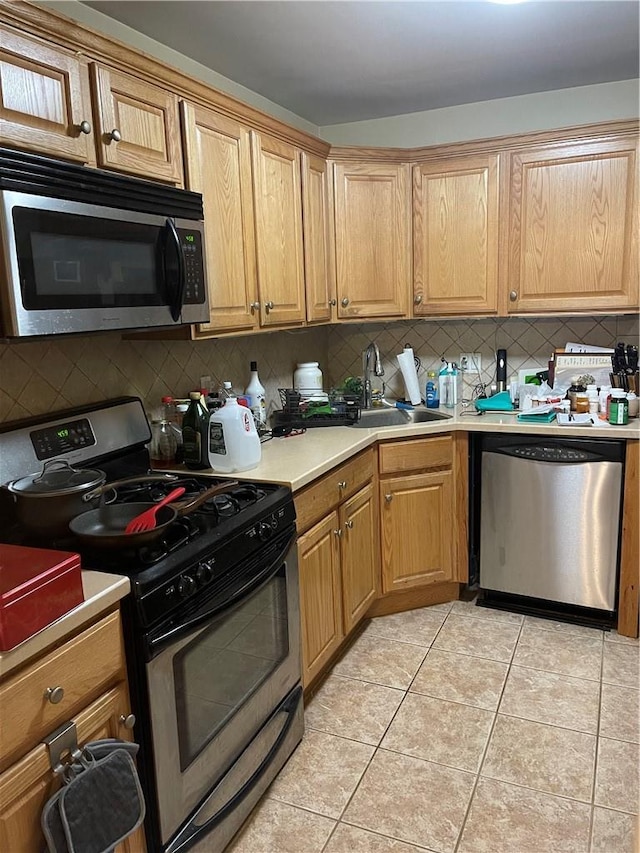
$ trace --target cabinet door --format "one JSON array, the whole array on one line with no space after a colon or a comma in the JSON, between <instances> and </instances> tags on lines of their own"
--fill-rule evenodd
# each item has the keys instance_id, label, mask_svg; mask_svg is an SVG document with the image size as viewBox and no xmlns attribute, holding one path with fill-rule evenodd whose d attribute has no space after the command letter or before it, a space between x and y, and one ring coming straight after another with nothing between
<instances>
[{"instance_id":1,"label":"cabinet door","mask_svg":"<svg viewBox=\"0 0 640 853\"><path fill-rule=\"evenodd\" d=\"M498 249L498 155L489 155L445 160L413 166L414 312L417 316L439 314L488 314L497 312Z\"/></svg>"},{"instance_id":2,"label":"cabinet door","mask_svg":"<svg viewBox=\"0 0 640 853\"><path fill-rule=\"evenodd\" d=\"M99 136L98 157L101 166L179 185L183 183L177 96L167 91L135 78L98 65L92 65L92 76L96 106L96 119Z\"/></svg>"},{"instance_id":3,"label":"cabinet door","mask_svg":"<svg viewBox=\"0 0 640 853\"><path fill-rule=\"evenodd\" d=\"M252 145L258 279L260 299L261 322L263 326L294 325L305 321L304 270L302 224L301 169L298 149L286 143L252 132Z\"/></svg>"},{"instance_id":4,"label":"cabinet door","mask_svg":"<svg viewBox=\"0 0 640 853\"><path fill-rule=\"evenodd\" d=\"M205 233L205 249L211 322L198 326L198 331L205 334L227 329L252 329L258 326L259 315L256 309L257 295L253 198L252 194L250 132L246 127L213 111L182 102L182 110L187 188L203 194Z\"/></svg>"},{"instance_id":5,"label":"cabinet door","mask_svg":"<svg viewBox=\"0 0 640 853\"><path fill-rule=\"evenodd\" d=\"M339 529L337 512L333 512L311 529L298 540L298 551L300 587L303 664L303 686L308 685L331 657L343 638L341 595L341 583L339 565Z\"/></svg>"},{"instance_id":6,"label":"cabinet door","mask_svg":"<svg viewBox=\"0 0 640 853\"><path fill-rule=\"evenodd\" d=\"M435 472L381 480L380 485L380 498L382 569L382 584L384 593L453 579L452 543L453 503L452 471L435 471Z\"/></svg>"},{"instance_id":7,"label":"cabinet door","mask_svg":"<svg viewBox=\"0 0 640 853\"><path fill-rule=\"evenodd\" d=\"M363 618L377 595L380 587L380 556L378 528L377 495L371 482L340 508L341 550L342 593L344 628L345 635Z\"/></svg>"},{"instance_id":8,"label":"cabinet door","mask_svg":"<svg viewBox=\"0 0 640 853\"><path fill-rule=\"evenodd\" d=\"M74 56L39 42L15 34L0 26L0 141L26 149L87 163L95 163L95 158L88 74L86 64Z\"/></svg>"},{"instance_id":9,"label":"cabinet door","mask_svg":"<svg viewBox=\"0 0 640 853\"><path fill-rule=\"evenodd\" d=\"M331 307L332 290L330 280L331 271L330 256L330 221L328 203L328 166L325 160L302 152L303 227L306 303L306 316L308 322L329 322L331 318Z\"/></svg>"},{"instance_id":10,"label":"cabinet door","mask_svg":"<svg viewBox=\"0 0 640 853\"><path fill-rule=\"evenodd\" d=\"M389 164L350 164L336 163L335 171L336 292L338 301L338 317L344 318L406 316L410 287L411 256L409 166Z\"/></svg>"},{"instance_id":11,"label":"cabinet door","mask_svg":"<svg viewBox=\"0 0 640 853\"><path fill-rule=\"evenodd\" d=\"M0 850L16 853L38 853L45 848L45 841L40 828L40 817L43 806L59 787L59 782L50 767L47 747L41 743L21 759L0 775ZM105 738L132 739L131 732L122 723L120 718L130 714L126 685L122 682L74 717L79 744ZM145 850L144 835L141 828L116 849L120 853L141 853Z\"/></svg>"},{"instance_id":12,"label":"cabinet door","mask_svg":"<svg viewBox=\"0 0 640 853\"><path fill-rule=\"evenodd\" d=\"M638 309L638 207L637 140L632 137L613 141L535 149L514 153L511 157L510 178L508 259L504 285L506 310L515 313L554 311L600 311L627 308Z\"/></svg>"}]
</instances>

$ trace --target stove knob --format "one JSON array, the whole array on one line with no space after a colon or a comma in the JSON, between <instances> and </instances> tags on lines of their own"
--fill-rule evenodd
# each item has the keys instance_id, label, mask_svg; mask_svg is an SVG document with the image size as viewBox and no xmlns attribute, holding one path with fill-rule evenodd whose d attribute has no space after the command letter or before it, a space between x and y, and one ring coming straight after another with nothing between
<instances>
[{"instance_id":1,"label":"stove knob","mask_svg":"<svg viewBox=\"0 0 640 853\"><path fill-rule=\"evenodd\" d=\"M185 575L180 578L178 585L178 592L181 598L185 598L195 591L196 585L194 578L188 575Z\"/></svg>"},{"instance_id":2,"label":"stove knob","mask_svg":"<svg viewBox=\"0 0 640 853\"><path fill-rule=\"evenodd\" d=\"M212 568L208 563L204 562L199 564L196 573L196 578L199 584L203 585L210 581L213 575Z\"/></svg>"},{"instance_id":3,"label":"stove knob","mask_svg":"<svg viewBox=\"0 0 640 853\"><path fill-rule=\"evenodd\" d=\"M267 522L261 522L258 526L258 537L263 541L269 539L273 535L273 531L270 524Z\"/></svg>"},{"instance_id":4,"label":"stove knob","mask_svg":"<svg viewBox=\"0 0 640 853\"><path fill-rule=\"evenodd\" d=\"M270 525L273 531L277 530L278 524L278 520L274 514L271 518Z\"/></svg>"}]
</instances>

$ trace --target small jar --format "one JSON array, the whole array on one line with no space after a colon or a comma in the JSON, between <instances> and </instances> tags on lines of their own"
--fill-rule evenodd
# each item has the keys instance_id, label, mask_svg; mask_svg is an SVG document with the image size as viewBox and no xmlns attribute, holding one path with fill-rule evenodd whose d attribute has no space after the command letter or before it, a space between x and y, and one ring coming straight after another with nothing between
<instances>
[{"instance_id":1,"label":"small jar","mask_svg":"<svg viewBox=\"0 0 640 853\"><path fill-rule=\"evenodd\" d=\"M587 394L584 392L577 392L575 398L575 413L589 413L589 400Z\"/></svg>"},{"instance_id":2,"label":"small jar","mask_svg":"<svg viewBox=\"0 0 640 853\"><path fill-rule=\"evenodd\" d=\"M626 392L622 389L613 389L611 393L611 398L609 406L609 423L613 425L624 425L628 423L629 413L629 407Z\"/></svg>"},{"instance_id":3,"label":"small jar","mask_svg":"<svg viewBox=\"0 0 640 853\"><path fill-rule=\"evenodd\" d=\"M628 418L634 418L639 416L640 406L640 401L637 395L633 392L628 392L626 396L628 403Z\"/></svg>"},{"instance_id":4,"label":"small jar","mask_svg":"<svg viewBox=\"0 0 640 853\"><path fill-rule=\"evenodd\" d=\"M303 397L323 397L323 375L318 362L305 362L297 364L293 379L293 384L294 390L299 391Z\"/></svg>"},{"instance_id":5,"label":"small jar","mask_svg":"<svg viewBox=\"0 0 640 853\"><path fill-rule=\"evenodd\" d=\"M576 411L576 397L578 393L585 393L585 386L576 384L572 384L568 390L567 395L571 403L571 411Z\"/></svg>"}]
</instances>

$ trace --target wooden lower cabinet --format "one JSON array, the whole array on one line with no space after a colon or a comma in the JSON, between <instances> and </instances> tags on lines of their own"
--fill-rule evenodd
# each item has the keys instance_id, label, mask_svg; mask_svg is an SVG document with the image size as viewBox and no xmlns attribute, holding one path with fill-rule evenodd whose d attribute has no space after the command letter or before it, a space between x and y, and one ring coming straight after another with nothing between
<instances>
[{"instance_id":1,"label":"wooden lower cabinet","mask_svg":"<svg viewBox=\"0 0 640 853\"><path fill-rule=\"evenodd\" d=\"M451 523L453 511L453 475L450 470L388 478L380 482L382 565L382 593L453 580Z\"/></svg>"},{"instance_id":2,"label":"wooden lower cabinet","mask_svg":"<svg viewBox=\"0 0 640 853\"><path fill-rule=\"evenodd\" d=\"M343 638L342 601L339 559L339 533L338 514L335 510L298 539L298 553L300 584L301 620L303 664L303 685L307 686L321 670L339 646Z\"/></svg>"},{"instance_id":3,"label":"wooden lower cabinet","mask_svg":"<svg viewBox=\"0 0 640 853\"><path fill-rule=\"evenodd\" d=\"M0 775L0 850L15 853L38 853L46 847L40 824L40 816L44 805L61 785L51 768L47 749L44 744L40 744ZM116 738L131 741L131 733L120 720L131 712L126 684L122 682L99 698L73 717L77 732L78 744L105 738ZM144 831L141 828L116 848L116 853L145 853Z\"/></svg>"},{"instance_id":4,"label":"wooden lower cabinet","mask_svg":"<svg viewBox=\"0 0 640 853\"><path fill-rule=\"evenodd\" d=\"M379 592L380 580L380 552L377 535L378 525L378 509L374 486L371 482L363 488L340 508L339 516L340 526L340 550L342 577L343 624L345 635L364 617Z\"/></svg>"}]
</instances>

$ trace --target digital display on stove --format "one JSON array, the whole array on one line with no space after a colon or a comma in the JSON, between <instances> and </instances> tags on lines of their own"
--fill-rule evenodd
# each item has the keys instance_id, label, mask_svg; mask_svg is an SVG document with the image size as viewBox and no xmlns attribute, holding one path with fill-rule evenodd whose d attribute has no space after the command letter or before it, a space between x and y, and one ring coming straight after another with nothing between
<instances>
[{"instance_id":1,"label":"digital display on stove","mask_svg":"<svg viewBox=\"0 0 640 853\"><path fill-rule=\"evenodd\" d=\"M78 449L91 446L96 444L96 439L88 419L84 418L56 426L32 431L30 436L37 458L42 461Z\"/></svg>"}]
</instances>

